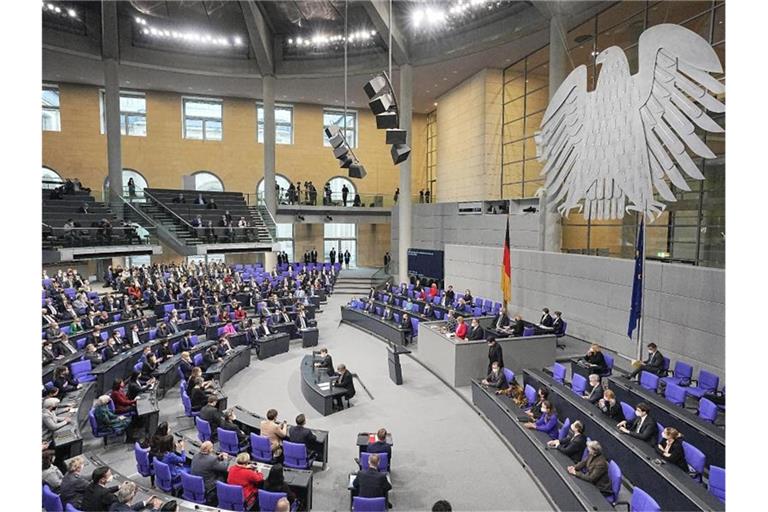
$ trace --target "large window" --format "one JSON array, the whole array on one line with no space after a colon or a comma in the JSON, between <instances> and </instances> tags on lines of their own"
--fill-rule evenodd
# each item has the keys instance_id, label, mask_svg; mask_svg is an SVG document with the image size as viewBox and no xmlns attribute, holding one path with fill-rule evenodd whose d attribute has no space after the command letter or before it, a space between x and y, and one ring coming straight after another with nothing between
<instances>
[{"instance_id":1,"label":"large window","mask_svg":"<svg viewBox=\"0 0 768 512\"><path fill-rule=\"evenodd\" d=\"M224 192L224 185L221 179L213 173L206 171L199 171L192 174L194 180L195 190L199 191Z\"/></svg>"},{"instance_id":2,"label":"large window","mask_svg":"<svg viewBox=\"0 0 768 512\"><path fill-rule=\"evenodd\" d=\"M294 261L294 232L292 223L276 223L276 241L279 246L279 250L287 253L290 262Z\"/></svg>"},{"instance_id":3,"label":"large window","mask_svg":"<svg viewBox=\"0 0 768 512\"><path fill-rule=\"evenodd\" d=\"M289 105L276 105L275 110L275 116L276 144L293 144L293 107ZM264 113L263 104L257 103L257 137L258 143L264 143Z\"/></svg>"},{"instance_id":4,"label":"large window","mask_svg":"<svg viewBox=\"0 0 768 512\"><path fill-rule=\"evenodd\" d=\"M288 204L287 195L287 191L291 183L288 178L280 174L276 174L275 176L277 196L277 204ZM263 177L259 182L257 188L257 200L259 204L264 204L265 200L264 195L264 191L265 183Z\"/></svg>"},{"instance_id":5,"label":"large window","mask_svg":"<svg viewBox=\"0 0 768 512\"><path fill-rule=\"evenodd\" d=\"M44 85L42 92L42 130L47 131L61 131L60 106L60 101L59 90L57 86Z\"/></svg>"},{"instance_id":6,"label":"large window","mask_svg":"<svg viewBox=\"0 0 768 512\"><path fill-rule=\"evenodd\" d=\"M331 249L335 248L337 253L336 262L339 262L341 257L347 249L350 253L350 267L356 266L356 224L330 223L324 224L324 261L330 261L330 256Z\"/></svg>"},{"instance_id":7,"label":"large window","mask_svg":"<svg viewBox=\"0 0 768 512\"><path fill-rule=\"evenodd\" d=\"M44 166L42 166L42 189L52 189L57 187L61 185L64 181L62 177L54 170Z\"/></svg>"},{"instance_id":8,"label":"large window","mask_svg":"<svg viewBox=\"0 0 768 512\"><path fill-rule=\"evenodd\" d=\"M146 136L147 132L146 105L146 98L143 92L120 92L120 120L121 134L129 136ZM105 133L106 120L105 93L102 89L100 93L101 127L101 134Z\"/></svg>"},{"instance_id":9,"label":"large window","mask_svg":"<svg viewBox=\"0 0 768 512\"><path fill-rule=\"evenodd\" d=\"M222 122L223 104L222 100L218 99L194 98L183 98L183 110L184 130L183 135L185 139L204 140L222 140L223 132Z\"/></svg>"},{"instance_id":10,"label":"large window","mask_svg":"<svg viewBox=\"0 0 768 512\"><path fill-rule=\"evenodd\" d=\"M647 227L646 254L649 258L715 267L725 267L725 134L707 133L704 140L718 158L708 160L692 157L706 180L685 179L691 191L673 188L677 201L667 203L665 212ZM599 52L613 45L621 47L627 56L632 74L638 71L637 44L640 34L649 27L663 23L675 23L687 27L711 43L725 69L724 3L704 1L681 2L621 2L613 5L568 32L566 38L569 60L574 68L584 63L588 72L587 89L594 89L600 70L594 63ZM542 111L547 102L548 83L546 61L549 48L545 47L504 70L503 146L502 193L505 198L531 197L541 185L541 164L535 160L535 145L532 140L533 133L540 126ZM637 215L628 215L620 220L596 221L573 210L567 219L563 217L562 250L566 252L633 258L638 226ZM725 128L725 115L709 113L711 118ZM723 73L714 76L724 83L726 77ZM724 93L719 99L725 101Z\"/></svg>"},{"instance_id":11,"label":"large window","mask_svg":"<svg viewBox=\"0 0 768 512\"><path fill-rule=\"evenodd\" d=\"M352 181L344 177L337 176L328 181L331 191L331 199L333 204L339 206L352 206L354 201L355 195L357 192L356 188ZM343 192L345 185L348 191L346 203L344 203L344 197Z\"/></svg>"},{"instance_id":12,"label":"large window","mask_svg":"<svg viewBox=\"0 0 768 512\"><path fill-rule=\"evenodd\" d=\"M207 263L225 263L225 254L207 254ZM187 263L202 264L206 264L206 255L192 255L187 257Z\"/></svg>"},{"instance_id":13,"label":"large window","mask_svg":"<svg viewBox=\"0 0 768 512\"><path fill-rule=\"evenodd\" d=\"M352 110L348 110L346 118L346 129L345 136L348 143L352 148L357 147L357 112ZM337 126L344 129L344 109L339 109L325 108L323 111L323 121L324 129L330 126ZM323 135L324 146L331 146L324 130Z\"/></svg>"}]
</instances>

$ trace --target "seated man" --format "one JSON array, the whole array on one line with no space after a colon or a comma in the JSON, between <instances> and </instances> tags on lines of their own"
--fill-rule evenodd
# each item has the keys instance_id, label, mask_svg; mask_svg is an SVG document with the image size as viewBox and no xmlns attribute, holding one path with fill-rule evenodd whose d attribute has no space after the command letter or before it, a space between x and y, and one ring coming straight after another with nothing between
<instances>
[{"instance_id":1,"label":"seated man","mask_svg":"<svg viewBox=\"0 0 768 512\"><path fill-rule=\"evenodd\" d=\"M236 418L234 409L230 408L225 411L223 418L219 426L221 429L235 432L237 436L239 446L247 446L248 442L248 435L239 428L235 422Z\"/></svg>"},{"instance_id":2,"label":"seated man","mask_svg":"<svg viewBox=\"0 0 768 512\"><path fill-rule=\"evenodd\" d=\"M300 414L295 418L296 425L290 428L288 434L288 442L303 444L306 446L308 456L311 458L320 451L320 446L314 433L309 429L305 427L306 419L304 414Z\"/></svg>"},{"instance_id":3,"label":"seated man","mask_svg":"<svg viewBox=\"0 0 768 512\"><path fill-rule=\"evenodd\" d=\"M228 454L223 452L218 455L214 454L213 445L212 441L205 441L200 445L199 452L194 455L191 465L189 473L203 478L206 495L212 498L215 497L216 481L225 481L228 473Z\"/></svg>"},{"instance_id":4,"label":"seated man","mask_svg":"<svg viewBox=\"0 0 768 512\"><path fill-rule=\"evenodd\" d=\"M508 316L506 306L503 306L499 311L494 318L492 325L493 329L499 330L506 329L510 324L510 320Z\"/></svg>"},{"instance_id":5,"label":"seated man","mask_svg":"<svg viewBox=\"0 0 768 512\"><path fill-rule=\"evenodd\" d=\"M411 319L407 313L403 313L400 324L401 329L404 331L404 338L405 346L413 342L413 329L411 323Z\"/></svg>"},{"instance_id":6,"label":"seated man","mask_svg":"<svg viewBox=\"0 0 768 512\"><path fill-rule=\"evenodd\" d=\"M587 367L595 373L602 374L607 370L607 364L598 344L592 344L590 348L583 358L579 360L579 363Z\"/></svg>"},{"instance_id":7,"label":"seated man","mask_svg":"<svg viewBox=\"0 0 768 512\"><path fill-rule=\"evenodd\" d=\"M494 361L491 366L492 366L491 371L486 378L481 381L482 385L498 389L505 389L508 387L508 383L502 369L497 361Z\"/></svg>"},{"instance_id":8,"label":"seated man","mask_svg":"<svg viewBox=\"0 0 768 512\"><path fill-rule=\"evenodd\" d=\"M480 340L484 339L485 335L484 329L480 326L478 318L472 318L471 323L467 337L470 340Z\"/></svg>"},{"instance_id":9,"label":"seated man","mask_svg":"<svg viewBox=\"0 0 768 512\"><path fill-rule=\"evenodd\" d=\"M664 358L654 342L647 345L648 351L648 356L646 360L641 362L633 359L632 364L634 370L624 378L633 379L643 371L649 372L655 375L661 376L665 376L664 363Z\"/></svg>"},{"instance_id":10,"label":"seated man","mask_svg":"<svg viewBox=\"0 0 768 512\"><path fill-rule=\"evenodd\" d=\"M558 336L562 336L565 332L565 326L563 321L561 317L562 313L559 311L554 311L555 317L552 326L552 333Z\"/></svg>"},{"instance_id":11,"label":"seated man","mask_svg":"<svg viewBox=\"0 0 768 512\"><path fill-rule=\"evenodd\" d=\"M568 466L567 471L572 475L578 478L589 482L596 486L603 494L608 495L612 493L610 480L608 474L608 462L602 453L602 448L599 442L595 441L590 441L586 443L588 452L588 457L574 466ZM582 469L586 469L586 473L582 473Z\"/></svg>"},{"instance_id":12,"label":"seated man","mask_svg":"<svg viewBox=\"0 0 768 512\"><path fill-rule=\"evenodd\" d=\"M318 360L314 364L315 368L325 369L330 377L331 376L335 375L332 358L328 353L327 348L323 347L320 351Z\"/></svg>"},{"instance_id":13,"label":"seated man","mask_svg":"<svg viewBox=\"0 0 768 512\"><path fill-rule=\"evenodd\" d=\"M391 445L387 443L386 439L388 434L386 428L380 428L377 432L376 437L376 441L367 445L366 449L367 453L386 453L388 456L388 460L389 466L391 466L392 458Z\"/></svg>"},{"instance_id":14,"label":"seated man","mask_svg":"<svg viewBox=\"0 0 768 512\"><path fill-rule=\"evenodd\" d=\"M341 394L334 396L334 403L339 409L343 409L343 403L342 398L347 398L347 400L351 399L355 394L356 392L354 385L352 376L343 363L337 366L337 372L339 376L338 380L332 384L336 390L343 390L345 394Z\"/></svg>"},{"instance_id":15,"label":"seated man","mask_svg":"<svg viewBox=\"0 0 768 512\"><path fill-rule=\"evenodd\" d=\"M630 422L623 420L617 426L622 433L655 445L657 437L658 429L656 421L649 413L650 409L649 405L644 402L640 402L635 409L635 418Z\"/></svg>"},{"instance_id":16,"label":"seated man","mask_svg":"<svg viewBox=\"0 0 768 512\"><path fill-rule=\"evenodd\" d=\"M524 322L520 314L516 314L513 319L513 323L512 323L510 328L512 336L516 336L518 337L523 335L524 329Z\"/></svg>"},{"instance_id":17,"label":"seated man","mask_svg":"<svg viewBox=\"0 0 768 512\"><path fill-rule=\"evenodd\" d=\"M603 392L603 385L602 387L600 376L594 373L589 375L589 385L583 397L585 399L589 401L593 404L597 404L598 401L602 398Z\"/></svg>"},{"instance_id":18,"label":"seated man","mask_svg":"<svg viewBox=\"0 0 768 512\"><path fill-rule=\"evenodd\" d=\"M392 320L393 316L393 312L391 308L388 306L386 306L383 312L382 319L385 320Z\"/></svg>"},{"instance_id":19,"label":"seated man","mask_svg":"<svg viewBox=\"0 0 768 512\"><path fill-rule=\"evenodd\" d=\"M569 432L566 438L562 442L558 439L548 441L547 444L550 447L557 448L557 450L571 458L575 464L581 461L583 452L586 447L586 439L583 433L583 424L577 420L570 424Z\"/></svg>"},{"instance_id":20,"label":"seated man","mask_svg":"<svg viewBox=\"0 0 768 512\"><path fill-rule=\"evenodd\" d=\"M218 397L212 394L207 397L207 404L200 409L199 417L209 423L211 434L213 440L217 439L217 433L216 429L221 425L224 420L224 417L217 407Z\"/></svg>"},{"instance_id":21,"label":"seated man","mask_svg":"<svg viewBox=\"0 0 768 512\"><path fill-rule=\"evenodd\" d=\"M388 498L388 492L392 487L387 477L387 473L378 471L378 466L380 458L377 454L372 454L368 460L368 467L364 470L359 471L353 482L353 494L360 497L371 498L383 497ZM388 505L390 507L388 499L387 500Z\"/></svg>"}]
</instances>

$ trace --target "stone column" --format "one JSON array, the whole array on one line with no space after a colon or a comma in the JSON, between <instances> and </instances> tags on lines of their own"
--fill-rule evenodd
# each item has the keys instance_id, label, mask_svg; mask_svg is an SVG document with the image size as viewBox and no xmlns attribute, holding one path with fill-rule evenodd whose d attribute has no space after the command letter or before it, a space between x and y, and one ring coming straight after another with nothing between
<instances>
[{"instance_id":1,"label":"stone column","mask_svg":"<svg viewBox=\"0 0 768 512\"><path fill-rule=\"evenodd\" d=\"M565 41L565 31L560 15L553 14L550 20L549 59L549 98L552 98L560 85L567 76L570 69ZM539 249L552 252L561 252L562 233L561 218L555 209L547 206L548 196L548 191L544 188L539 202L540 222Z\"/></svg>"},{"instance_id":2,"label":"stone column","mask_svg":"<svg viewBox=\"0 0 768 512\"><path fill-rule=\"evenodd\" d=\"M263 77L263 99L264 121L264 181L265 203L272 216L276 218L277 212L277 196L275 190L275 167L276 163L275 146L275 76L268 75Z\"/></svg>"},{"instance_id":3,"label":"stone column","mask_svg":"<svg viewBox=\"0 0 768 512\"><path fill-rule=\"evenodd\" d=\"M400 179L399 184L400 192L398 202L398 277L401 282L407 282L408 278L407 249L411 246L412 201L411 194L411 170L412 154L407 160L399 165ZM400 88L398 100L400 119L400 128L407 130L407 145L412 146L412 108L413 76L412 65L405 64L400 67Z\"/></svg>"},{"instance_id":4,"label":"stone column","mask_svg":"<svg viewBox=\"0 0 768 512\"><path fill-rule=\"evenodd\" d=\"M264 267L265 271L272 271L276 267L277 263L277 252L264 252ZM292 262L292 257L291 260Z\"/></svg>"},{"instance_id":5,"label":"stone column","mask_svg":"<svg viewBox=\"0 0 768 512\"><path fill-rule=\"evenodd\" d=\"M122 194L121 128L120 119L119 61L117 2L105 2L102 5L102 55L104 71L105 91L104 107L105 115L105 130L107 138L107 154L109 185L109 197L104 199L118 217L122 219L122 202L119 198Z\"/></svg>"}]
</instances>

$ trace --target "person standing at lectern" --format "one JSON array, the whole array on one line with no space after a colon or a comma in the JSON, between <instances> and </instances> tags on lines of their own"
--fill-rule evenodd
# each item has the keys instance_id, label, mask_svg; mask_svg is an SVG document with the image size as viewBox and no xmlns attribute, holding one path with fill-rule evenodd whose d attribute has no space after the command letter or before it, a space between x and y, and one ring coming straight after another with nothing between
<instances>
[{"instance_id":1,"label":"person standing at lectern","mask_svg":"<svg viewBox=\"0 0 768 512\"><path fill-rule=\"evenodd\" d=\"M492 336L487 340L489 349L488 353L488 357L489 361L487 373L490 373L494 362L497 362L500 368L504 368L503 355L502 349L496 340L496 338Z\"/></svg>"},{"instance_id":2,"label":"person standing at lectern","mask_svg":"<svg viewBox=\"0 0 768 512\"><path fill-rule=\"evenodd\" d=\"M351 399L355 394L355 390L352 375L343 363L337 366L337 372L339 376L338 380L332 385L340 391L343 390L346 392L342 395L338 395L334 397L334 402L338 407L339 409L343 409L343 405L342 398Z\"/></svg>"},{"instance_id":3,"label":"person standing at lectern","mask_svg":"<svg viewBox=\"0 0 768 512\"><path fill-rule=\"evenodd\" d=\"M315 368L325 369L330 377L335 375L333 363L332 358L328 353L327 347L320 350L319 358L314 364Z\"/></svg>"}]
</instances>

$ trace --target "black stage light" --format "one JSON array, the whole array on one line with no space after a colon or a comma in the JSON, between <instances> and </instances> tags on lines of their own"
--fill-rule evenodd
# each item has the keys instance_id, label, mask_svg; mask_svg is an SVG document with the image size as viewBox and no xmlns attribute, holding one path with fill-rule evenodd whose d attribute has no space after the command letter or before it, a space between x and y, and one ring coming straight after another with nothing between
<instances>
[{"instance_id":1,"label":"black stage light","mask_svg":"<svg viewBox=\"0 0 768 512\"><path fill-rule=\"evenodd\" d=\"M394 144L391 149L391 154L394 165L398 165L407 159L411 151L411 149L408 145L404 144Z\"/></svg>"},{"instance_id":2,"label":"black stage light","mask_svg":"<svg viewBox=\"0 0 768 512\"><path fill-rule=\"evenodd\" d=\"M394 103L394 99L392 95L388 93L379 96L369 102L369 106L371 110L375 115L379 115L389 111L393 108Z\"/></svg>"},{"instance_id":3,"label":"black stage light","mask_svg":"<svg viewBox=\"0 0 768 512\"><path fill-rule=\"evenodd\" d=\"M386 129L386 143L391 145L392 144L407 144L407 130L395 129Z\"/></svg>"},{"instance_id":4,"label":"black stage light","mask_svg":"<svg viewBox=\"0 0 768 512\"><path fill-rule=\"evenodd\" d=\"M372 79L364 85L364 90L369 99L373 99L377 95L387 86L387 81L385 77L381 75L378 75Z\"/></svg>"},{"instance_id":5,"label":"black stage light","mask_svg":"<svg viewBox=\"0 0 768 512\"><path fill-rule=\"evenodd\" d=\"M340 163L340 168L349 168L354 162L353 158L348 154L339 159Z\"/></svg>"},{"instance_id":6,"label":"black stage light","mask_svg":"<svg viewBox=\"0 0 768 512\"><path fill-rule=\"evenodd\" d=\"M346 144L342 144L334 149L333 152L334 156L338 159L340 159L344 156L349 152L349 148Z\"/></svg>"},{"instance_id":7,"label":"black stage light","mask_svg":"<svg viewBox=\"0 0 768 512\"><path fill-rule=\"evenodd\" d=\"M360 179L364 178L367 174L363 165L359 163L357 163L350 166L348 171L348 176L351 178L356 178Z\"/></svg>"}]
</instances>

